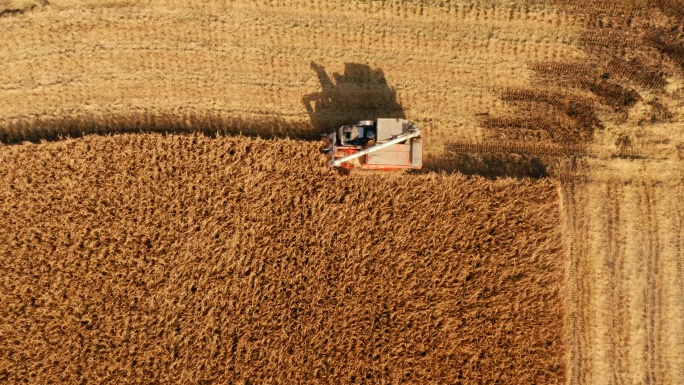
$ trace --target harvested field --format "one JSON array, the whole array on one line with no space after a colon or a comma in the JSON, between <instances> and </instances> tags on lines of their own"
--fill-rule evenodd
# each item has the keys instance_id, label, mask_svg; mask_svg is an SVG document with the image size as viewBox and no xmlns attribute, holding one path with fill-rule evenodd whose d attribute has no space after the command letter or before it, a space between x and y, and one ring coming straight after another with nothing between
<instances>
[{"instance_id":1,"label":"harvested field","mask_svg":"<svg viewBox=\"0 0 684 385\"><path fill-rule=\"evenodd\" d=\"M434 140L426 151L439 155L442 141L487 139L476 116L500 105L500 90L526 87L533 75L528 60L570 60L582 51L572 44L577 35L574 16L566 17L547 5L462 1L380 2L338 0L222 1L183 2L174 0L130 1L55 0L0 19L0 30L7 38L0 40L0 125L6 133L4 141L38 140L46 130L52 138L64 133L150 130L234 127L234 122L277 121L279 130L265 124L261 131L298 137L313 136L340 123L382 116L405 116L420 123ZM59 124L64 118L82 124Z\"/></svg>"},{"instance_id":2,"label":"harvested field","mask_svg":"<svg viewBox=\"0 0 684 385\"><path fill-rule=\"evenodd\" d=\"M0 378L4 382L75 382L310 383L561 383L564 378L564 351L560 290L563 274L559 215L558 185L549 181L492 180L441 175L361 174L344 177L318 167L316 145L286 140L147 135L119 135L3 148L0 154L0 254Z\"/></svg>"},{"instance_id":3,"label":"harvested field","mask_svg":"<svg viewBox=\"0 0 684 385\"><path fill-rule=\"evenodd\" d=\"M563 202L569 260L566 268L569 278L567 311L569 318L571 359L568 371L572 383L593 384L630 384L634 383L677 384L684 378L684 283L682 250L684 210L684 174L680 164L666 160L658 162L639 160L615 160L608 162L594 159L589 162L587 179L582 183L566 183L563 189Z\"/></svg>"}]
</instances>

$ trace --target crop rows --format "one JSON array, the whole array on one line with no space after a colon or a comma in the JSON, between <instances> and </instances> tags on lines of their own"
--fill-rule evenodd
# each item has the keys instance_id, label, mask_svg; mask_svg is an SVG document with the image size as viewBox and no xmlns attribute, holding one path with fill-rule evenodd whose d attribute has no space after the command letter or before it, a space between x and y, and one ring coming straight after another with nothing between
<instances>
[{"instance_id":1,"label":"crop rows","mask_svg":"<svg viewBox=\"0 0 684 385\"><path fill-rule=\"evenodd\" d=\"M556 131L552 133L555 142L566 144L574 144L585 143L590 140L594 130L604 127L602 123L595 112L591 103L565 94L542 91L537 91L521 89L506 90L502 96L502 100L522 104L531 105L541 113L544 111L549 114L557 120L562 119L562 116L553 116L559 114L563 114L574 120L574 127Z\"/></svg>"},{"instance_id":2,"label":"crop rows","mask_svg":"<svg viewBox=\"0 0 684 385\"><path fill-rule=\"evenodd\" d=\"M551 142L564 145L592 142L595 130L626 123L632 110L639 110L642 103L651 107L651 116L633 120L639 124L667 122L670 112L659 113L657 106L664 107L660 101L664 96L668 78L680 79L684 68L684 48L681 17L683 6L681 2L667 0L651 2L610 2L590 0L560 0L554 2L562 12L572 15L580 31L575 43L583 53L582 59L558 60L543 60L529 63L535 73L533 86L505 89L499 97L511 107L499 114L491 114L480 122L490 133L491 138L509 139L505 129L512 129L514 138L542 142ZM526 121L546 133L550 136L517 135L519 124Z\"/></svg>"}]
</instances>

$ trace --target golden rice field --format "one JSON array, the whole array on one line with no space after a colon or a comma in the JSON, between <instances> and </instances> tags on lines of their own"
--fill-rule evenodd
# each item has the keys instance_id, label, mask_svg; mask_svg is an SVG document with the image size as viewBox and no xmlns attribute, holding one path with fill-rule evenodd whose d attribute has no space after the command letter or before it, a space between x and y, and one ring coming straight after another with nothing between
<instances>
[{"instance_id":1,"label":"golden rice field","mask_svg":"<svg viewBox=\"0 0 684 385\"><path fill-rule=\"evenodd\" d=\"M684 4L679 0L373 1L351 0L212 0L190 3L171 0L0 0L0 257L0 379L6 382L327 383L484 383L684 384L684 286L682 242L684 159ZM315 139L340 124L377 117L401 117L417 122L425 134L425 173L338 175L324 170Z\"/></svg>"}]
</instances>

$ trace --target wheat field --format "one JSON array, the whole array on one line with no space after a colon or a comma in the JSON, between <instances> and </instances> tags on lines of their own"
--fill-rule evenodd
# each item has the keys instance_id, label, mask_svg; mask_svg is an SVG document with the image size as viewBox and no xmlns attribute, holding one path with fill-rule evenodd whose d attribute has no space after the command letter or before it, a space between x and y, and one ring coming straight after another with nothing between
<instances>
[{"instance_id":1,"label":"wheat field","mask_svg":"<svg viewBox=\"0 0 684 385\"><path fill-rule=\"evenodd\" d=\"M310 162L319 155L316 144L282 140L162 135L87 137L64 142L6 148L0 155L1 198L0 269L0 336L0 377L4 382L227 383L400 383L562 382L564 374L560 286L563 264L559 216L543 215L559 209L556 184L550 181L491 180L441 175L338 175Z\"/></svg>"},{"instance_id":2,"label":"wheat field","mask_svg":"<svg viewBox=\"0 0 684 385\"><path fill-rule=\"evenodd\" d=\"M340 124L381 116L406 118L419 123L425 134L425 175L364 176L331 183L402 193L389 179L420 190L414 204L458 205L460 185L501 186L501 199L519 188L544 197L548 210L524 212L549 225L539 236L557 243L537 246L554 250L544 261L562 266L548 277L549 307L536 295L533 300L544 313L544 324L520 332L554 335L546 357L520 354L488 356L485 348L471 361L446 364L429 355L419 358L378 346L344 351L378 352L392 371L388 376L358 367L376 367L372 358L344 359L319 344L309 348L330 355L343 370L315 378L318 361L297 372L293 364L270 378L275 382L436 382L493 382L595 384L679 384L684 382L684 287L682 241L684 158L684 4L678 0L384 1L338 0L180 1L0 0L0 140L3 159L2 196L5 246L2 275L29 278L22 258L43 242L57 248L68 232L40 227L34 199L17 193L9 182L22 178L26 191L43 191L44 173L55 172L53 194L79 206L69 191L80 186L97 192L104 180L74 181L68 167L85 174L109 167L101 159L125 161L117 152L162 165L178 162L172 150L160 158L158 146L177 146L187 178L212 172L213 161L197 165L188 146L212 153L230 145L270 146L274 158L280 143L290 151L301 150L308 158L295 161L313 174L277 172L287 161L246 156L248 166L272 171L269 178L332 178L313 166L322 166L311 141ZM127 378L154 378L174 360L132 365L132 360L112 366L118 369L68 367L60 381L56 376L66 363L50 364L51 355L19 358L3 355L12 369L0 370L0 379L72 382L81 377L111 379L127 370ZM434 343L441 358L452 348L459 354L481 343L498 352L488 334L478 329L467 348L448 345L466 333L422 339L420 343ZM45 318L18 318L20 313L6 313L0 325L5 331L56 325ZM167 185L161 194L199 209L185 185ZM254 382L255 370L242 361L220 379ZM4 301L25 301L12 283L7 277L0 293ZM308 143L265 142L243 137L234 143L224 135L301 139ZM179 382L205 371L189 366L160 381ZM243 345L263 354L265 346L287 349L282 339ZM15 238L17 215L39 238ZM154 135L107 137L119 133L191 134L177 138ZM338 325L326 332L364 335L364 331ZM184 251L166 271L175 272L193 251ZM115 247L117 237L93 244L92 251ZM426 304L452 303L437 295L448 286L438 287ZM91 306L99 297L88 297L77 305L64 298L63 306ZM60 143L43 142L90 134L105 135ZM103 220L91 225L108 235L113 224ZM90 280L91 266L82 266L78 282ZM106 201L92 200L90 210L107 210ZM435 177L445 186L425 191L419 185L433 183ZM79 338L85 334L66 328L61 338ZM497 258L519 251L519 244L496 253ZM477 189L480 203L488 206L489 194ZM125 171L117 168L111 175L128 181ZM111 195L128 196L127 183ZM144 346L139 338L125 346L132 349ZM491 305L473 303L477 315ZM83 357L72 340L71 357ZM149 232L153 223L130 225ZM128 318L122 306L114 308L118 317ZM166 201L153 201L149 207L164 207ZM511 304L518 298L514 289L507 298ZM107 361L103 352L93 362ZM301 222L287 222L293 231ZM129 266L123 272L142 274ZM71 213L58 219L70 223ZM117 283L101 278L115 290ZM430 329L424 318L417 325ZM556 190L555 201L545 194Z\"/></svg>"}]
</instances>

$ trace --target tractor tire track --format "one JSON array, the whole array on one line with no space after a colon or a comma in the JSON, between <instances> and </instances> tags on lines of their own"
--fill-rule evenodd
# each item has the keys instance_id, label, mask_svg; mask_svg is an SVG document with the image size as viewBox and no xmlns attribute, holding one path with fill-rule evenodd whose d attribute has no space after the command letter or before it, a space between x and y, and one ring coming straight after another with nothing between
<instances>
[{"instance_id":1,"label":"tractor tire track","mask_svg":"<svg viewBox=\"0 0 684 385\"><path fill-rule=\"evenodd\" d=\"M610 219L610 206L609 184L600 183L587 185L589 194L586 204L590 217L588 223L588 233L585 239L588 243L588 253L583 256L588 270L586 285L589 291L590 305L591 312L587 321L589 329L589 343L594 347L592 357L594 358L589 366L591 371L590 382L605 384L612 384L615 361L611 347L612 331L612 318L613 310L611 301L612 297L610 287L613 277L607 263L609 256L609 246L611 242Z\"/></svg>"},{"instance_id":2,"label":"tractor tire track","mask_svg":"<svg viewBox=\"0 0 684 385\"><path fill-rule=\"evenodd\" d=\"M680 206L678 215L675 215L675 222L673 228L677 229L675 243L676 257L675 266L676 270L675 283L675 292L672 297L667 298L674 298L676 313L673 318L680 320L684 319L684 275L683 271L684 257L682 244L684 237L684 211ZM679 362L681 363L673 374L677 378L684 379L684 362ZM684 343L674 348L674 354L680 356L680 361L684 361ZM680 328L678 332L675 329L675 335L680 337L680 340L684 340L684 333ZM681 200L684 196L681 185L677 189Z\"/></svg>"},{"instance_id":3,"label":"tractor tire track","mask_svg":"<svg viewBox=\"0 0 684 385\"><path fill-rule=\"evenodd\" d=\"M655 371L658 351L656 349L656 324L658 309L657 291L656 286L658 247L658 224L654 217L654 201L652 187L647 185L644 188L644 203L646 228L648 232L648 236L646 240L647 249L646 262L646 285L644 288L644 316L646 320L646 331L647 335L644 360L646 363L645 384L654 384L658 383Z\"/></svg>"},{"instance_id":4,"label":"tractor tire track","mask_svg":"<svg viewBox=\"0 0 684 385\"><path fill-rule=\"evenodd\" d=\"M575 235L580 233L579 228L582 216L575 215L577 208L575 182L568 180L561 185L562 208L564 231L564 240L566 251L569 257L565 267L566 307L566 337L569 342L567 346L568 382L572 384L581 383L582 376L585 372L582 365L584 358L582 335L583 303L581 284L582 271L581 260L581 243L577 242Z\"/></svg>"},{"instance_id":5,"label":"tractor tire track","mask_svg":"<svg viewBox=\"0 0 684 385\"><path fill-rule=\"evenodd\" d=\"M654 365L654 371L653 376L656 383L680 383L684 376L684 333L680 324L684 318L684 306L683 283L681 273L682 256L681 237L682 214L681 209L672 209L667 202L677 201L682 198L682 191L681 186L673 185L665 188L650 188L650 195L655 202L666 202L666 204L654 205L652 212L656 228L650 228L658 232L653 237L657 242L653 263L653 277L654 283L652 296L654 300L653 318L653 344L654 354L651 358Z\"/></svg>"},{"instance_id":6,"label":"tractor tire track","mask_svg":"<svg viewBox=\"0 0 684 385\"><path fill-rule=\"evenodd\" d=\"M609 323L610 353L611 360L614 364L612 368L612 382L616 384L625 383L621 377L624 364L624 359L619 348L619 339L622 334L622 326L624 322L624 309L620 306L621 302L621 284L623 280L622 270L623 266L622 253L623 235L620 228L620 204L622 193L622 189L620 185L616 183L610 183L607 187L607 197L613 197L607 210L609 210L606 231L608 235L607 241L607 257L606 264L610 272L611 279L608 283L609 295L612 305L612 311L615 315Z\"/></svg>"}]
</instances>

